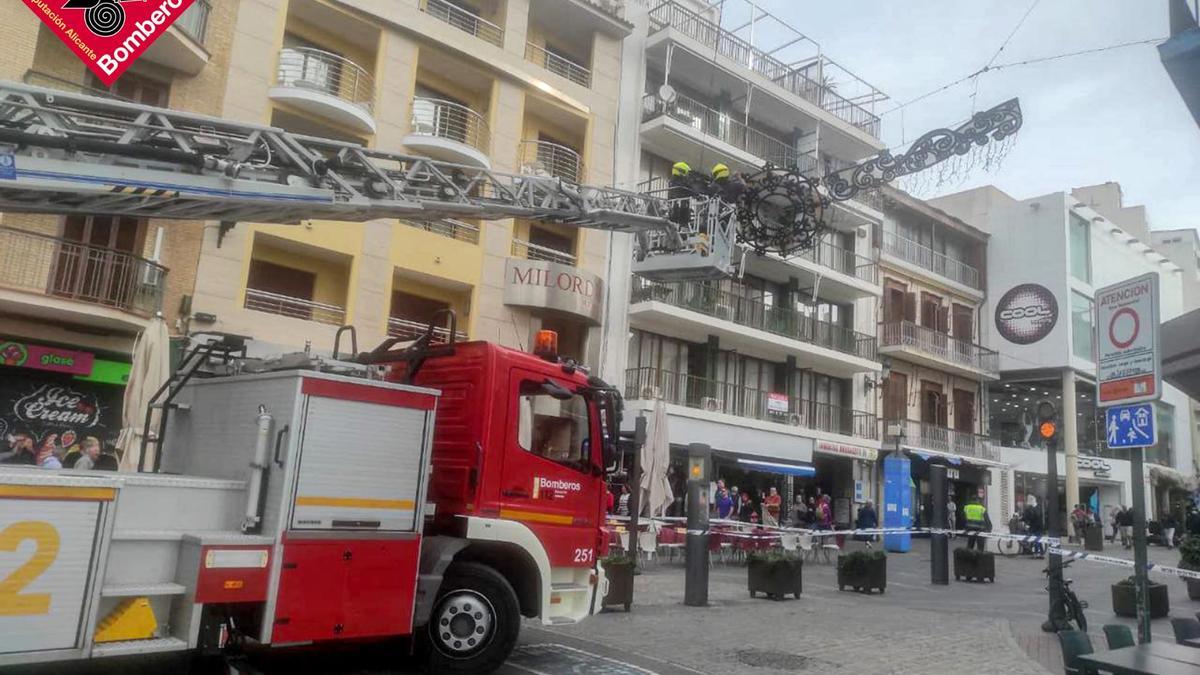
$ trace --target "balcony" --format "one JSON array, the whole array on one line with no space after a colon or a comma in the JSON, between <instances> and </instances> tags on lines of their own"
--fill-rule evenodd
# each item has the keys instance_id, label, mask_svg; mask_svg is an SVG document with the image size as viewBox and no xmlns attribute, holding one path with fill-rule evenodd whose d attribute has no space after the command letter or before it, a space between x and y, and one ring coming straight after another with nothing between
<instances>
[{"instance_id":1,"label":"balcony","mask_svg":"<svg viewBox=\"0 0 1200 675\"><path fill-rule=\"evenodd\" d=\"M141 327L141 322L121 315L148 318L161 309L167 270L160 265L127 252L84 244L32 232L0 227L0 289L18 291L11 295L0 290L0 314L16 311L86 324L118 328ZM78 303L105 309L97 311L80 308Z\"/></svg>"},{"instance_id":2,"label":"balcony","mask_svg":"<svg viewBox=\"0 0 1200 675\"><path fill-rule=\"evenodd\" d=\"M552 262L572 266L576 266L577 258L572 254L536 244L513 238L510 252L513 257L532 260Z\"/></svg>"},{"instance_id":3,"label":"balcony","mask_svg":"<svg viewBox=\"0 0 1200 675\"><path fill-rule=\"evenodd\" d=\"M575 183L583 183L585 176L585 168L581 155L571 148L548 141L521 141L519 149L521 172L534 175L551 176Z\"/></svg>"},{"instance_id":4,"label":"balcony","mask_svg":"<svg viewBox=\"0 0 1200 675\"><path fill-rule=\"evenodd\" d=\"M526 46L525 57L527 61L531 62L552 73L565 78L574 83L586 88L591 88L591 70L565 57L551 52L536 44L529 42Z\"/></svg>"},{"instance_id":5,"label":"balcony","mask_svg":"<svg viewBox=\"0 0 1200 675\"><path fill-rule=\"evenodd\" d=\"M902 262L913 266L920 270L932 273L943 280L948 280L977 293L982 291L978 269L963 262L953 259L926 246L892 232L884 231L883 236L882 253Z\"/></svg>"},{"instance_id":6,"label":"balcony","mask_svg":"<svg viewBox=\"0 0 1200 675\"><path fill-rule=\"evenodd\" d=\"M210 57L205 45L212 6L210 0L196 0L163 34L149 45L144 54L145 60L191 75L198 74L209 61Z\"/></svg>"},{"instance_id":7,"label":"balcony","mask_svg":"<svg viewBox=\"0 0 1200 675\"><path fill-rule=\"evenodd\" d=\"M503 47L504 32L501 27L471 12L445 0L423 0L421 7L422 11L460 30L498 47Z\"/></svg>"},{"instance_id":8,"label":"balcony","mask_svg":"<svg viewBox=\"0 0 1200 675\"><path fill-rule=\"evenodd\" d=\"M632 280L630 317L634 326L696 342L704 342L709 334L719 335L723 346L747 355L774 361L782 361L788 356L797 356L802 364L814 367L830 375L848 377L855 373L879 369L875 337L790 309L769 305L717 289L711 285L691 281L663 283L636 277Z\"/></svg>"},{"instance_id":9,"label":"balcony","mask_svg":"<svg viewBox=\"0 0 1200 675\"><path fill-rule=\"evenodd\" d=\"M648 400L662 398L665 402L713 413L763 421L816 431L873 440L878 438L877 417L870 413L785 395L648 367L627 369L625 378L627 400Z\"/></svg>"},{"instance_id":10,"label":"balcony","mask_svg":"<svg viewBox=\"0 0 1200 675\"><path fill-rule=\"evenodd\" d=\"M900 425L902 432L902 445L918 451L929 451L936 454L944 454L976 459L993 463L1000 463L1000 451L992 445L991 439L986 436L947 428L914 420L893 420L884 422L884 447L895 447L898 438L890 434L890 427Z\"/></svg>"},{"instance_id":11,"label":"balcony","mask_svg":"<svg viewBox=\"0 0 1200 675\"><path fill-rule=\"evenodd\" d=\"M429 327L427 323L409 320L397 317L389 317L387 324L387 334L391 337L397 337L406 340L415 340L425 335ZM444 327L435 327L432 334L431 344L445 344L449 342L449 330ZM468 335L462 331L455 331L455 342L468 342Z\"/></svg>"},{"instance_id":12,"label":"balcony","mask_svg":"<svg viewBox=\"0 0 1200 675\"><path fill-rule=\"evenodd\" d=\"M448 238L473 244L477 244L479 240L479 227L462 221L447 218L434 221L418 221L406 219L400 219L400 224Z\"/></svg>"},{"instance_id":13,"label":"balcony","mask_svg":"<svg viewBox=\"0 0 1200 675\"><path fill-rule=\"evenodd\" d=\"M806 166L811 160L806 156L801 156L790 144L744 124L728 113L722 113L684 95L678 95L672 103L663 103L655 94L645 94L643 101L643 138L648 147L661 156L676 158L694 158L698 162L701 154L736 160L739 165L734 170L750 171L757 170L766 161L778 166ZM690 140L689 136L698 133L725 144L726 148L718 148L716 152L703 141Z\"/></svg>"},{"instance_id":14,"label":"balcony","mask_svg":"<svg viewBox=\"0 0 1200 675\"><path fill-rule=\"evenodd\" d=\"M272 100L288 104L303 111L366 134L374 134L376 129L373 110L375 102L375 83L372 75L364 68L340 55L313 48L285 48L280 53L275 85L268 92Z\"/></svg>"},{"instance_id":15,"label":"balcony","mask_svg":"<svg viewBox=\"0 0 1200 675\"><path fill-rule=\"evenodd\" d=\"M344 325L346 313L344 307L317 302L306 299L287 296L247 287L245 298L244 307L249 310L332 325Z\"/></svg>"},{"instance_id":16,"label":"balcony","mask_svg":"<svg viewBox=\"0 0 1200 675\"><path fill-rule=\"evenodd\" d=\"M415 97L412 104L411 131L403 140L403 144L432 158L470 166L490 169L491 165L489 157L491 136L485 117L480 113L460 104L440 99L425 97Z\"/></svg>"},{"instance_id":17,"label":"balcony","mask_svg":"<svg viewBox=\"0 0 1200 675\"><path fill-rule=\"evenodd\" d=\"M950 371L968 378L999 380L999 356L997 352L976 344L954 338L944 333L906 321L880 323L879 338L879 353L884 354L894 354L933 368Z\"/></svg>"}]
</instances>

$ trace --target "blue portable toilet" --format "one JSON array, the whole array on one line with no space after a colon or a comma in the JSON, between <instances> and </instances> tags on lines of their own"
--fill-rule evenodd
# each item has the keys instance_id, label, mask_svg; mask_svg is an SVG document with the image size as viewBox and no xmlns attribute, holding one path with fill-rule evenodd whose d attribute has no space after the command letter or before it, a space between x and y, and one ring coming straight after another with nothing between
<instances>
[{"instance_id":1,"label":"blue portable toilet","mask_svg":"<svg viewBox=\"0 0 1200 675\"><path fill-rule=\"evenodd\" d=\"M912 498L911 461L903 455L890 455L884 459L884 467L883 516L882 520L884 528L911 528L913 520L911 510ZM907 552L911 550L911 533L889 533L884 535L884 549L890 552Z\"/></svg>"}]
</instances>

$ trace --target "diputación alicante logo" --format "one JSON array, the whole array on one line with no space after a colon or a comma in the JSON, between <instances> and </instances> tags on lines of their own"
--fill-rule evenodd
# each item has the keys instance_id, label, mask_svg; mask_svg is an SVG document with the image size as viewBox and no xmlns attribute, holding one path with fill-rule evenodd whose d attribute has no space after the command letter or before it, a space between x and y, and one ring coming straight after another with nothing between
<instances>
[{"instance_id":1,"label":"diputaci\u00f3n alicante logo","mask_svg":"<svg viewBox=\"0 0 1200 675\"><path fill-rule=\"evenodd\" d=\"M110 85L157 40L162 37L179 17L190 8L195 0L22 0L85 64L105 85Z\"/></svg>"}]
</instances>

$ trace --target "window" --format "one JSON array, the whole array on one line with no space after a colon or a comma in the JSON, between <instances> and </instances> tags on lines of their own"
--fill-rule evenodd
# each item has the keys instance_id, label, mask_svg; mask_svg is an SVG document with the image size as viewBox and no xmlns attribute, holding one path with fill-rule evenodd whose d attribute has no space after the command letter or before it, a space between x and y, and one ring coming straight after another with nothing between
<instances>
[{"instance_id":1,"label":"window","mask_svg":"<svg viewBox=\"0 0 1200 675\"><path fill-rule=\"evenodd\" d=\"M1174 448L1174 406L1159 401L1154 404L1158 437L1158 444L1145 448L1145 460L1164 466L1173 466Z\"/></svg>"},{"instance_id":2,"label":"window","mask_svg":"<svg viewBox=\"0 0 1200 675\"><path fill-rule=\"evenodd\" d=\"M908 416L908 382L907 375L893 370L889 374L884 387L883 410L883 418L888 421L895 420L906 420Z\"/></svg>"},{"instance_id":3,"label":"window","mask_svg":"<svg viewBox=\"0 0 1200 675\"><path fill-rule=\"evenodd\" d=\"M1093 304L1092 299L1080 293L1072 291L1071 303L1072 351L1075 356L1090 361L1095 361L1095 351L1092 314Z\"/></svg>"},{"instance_id":4,"label":"window","mask_svg":"<svg viewBox=\"0 0 1200 675\"><path fill-rule=\"evenodd\" d=\"M523 381L520 387L518 433L518 443L522 449L544 458L583 470L589 465L589 424L587 401L578 393L565 400L558 399L548 390L552 385L531 381Z\"/></svg>"},{"instance_id":5,"label":"window","mask_svg":"<svg viewBox=\"0 0 1200 675\"><path fill-rule=\"evenodd\" d=\"M1074 278L1091 284L1090 261L1090 223L1082 217L1072 212L1070 216L1069 236L1071 273Z\"/></svg>"},{"instance_id":6,"label":"window","mask_svg":"<svg viewBox=\"0 0 1200 675\"><path fill-rule=\"evenodd\" d=\"M967 433L973 433L975 426L975 394L971 391L956 388L953 392L954 402L955 430Z\"/></svg>"},{"instance_id":7,"label":"window","mask_svg":"<svg viewBox=\"0 0 1200 675\"><path fill-rule=\"evenodd\" d=\"M153 106L164 107L168 105L170 85L135 73L126 72L110 87L104 84L90 71L87 75L87 88L92 89L107 90L112 94L122 99Z\"/></svg>"}]
</instances>

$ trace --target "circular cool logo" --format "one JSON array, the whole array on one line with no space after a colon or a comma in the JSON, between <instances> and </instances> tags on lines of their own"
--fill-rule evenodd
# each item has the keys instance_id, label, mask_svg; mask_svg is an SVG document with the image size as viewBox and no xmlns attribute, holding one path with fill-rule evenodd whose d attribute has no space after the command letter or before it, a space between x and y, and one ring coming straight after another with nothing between
<instances>
[{"instance_id":1,"label":"circular cool logo","mask_svg":"<svg viewBox=\"0 0 1200 675\"><path fill-rule=\"evenodd\" d=\"M1053 293L1043 286L1036 284L1021 284L1011 289L1002 296L996 308L995 323L998 331L1003 338L1013 343L1023 345L1035 343L1046 337L1053 330L1058 318L1058 305Z\"/></svg>"}]
</instances>

